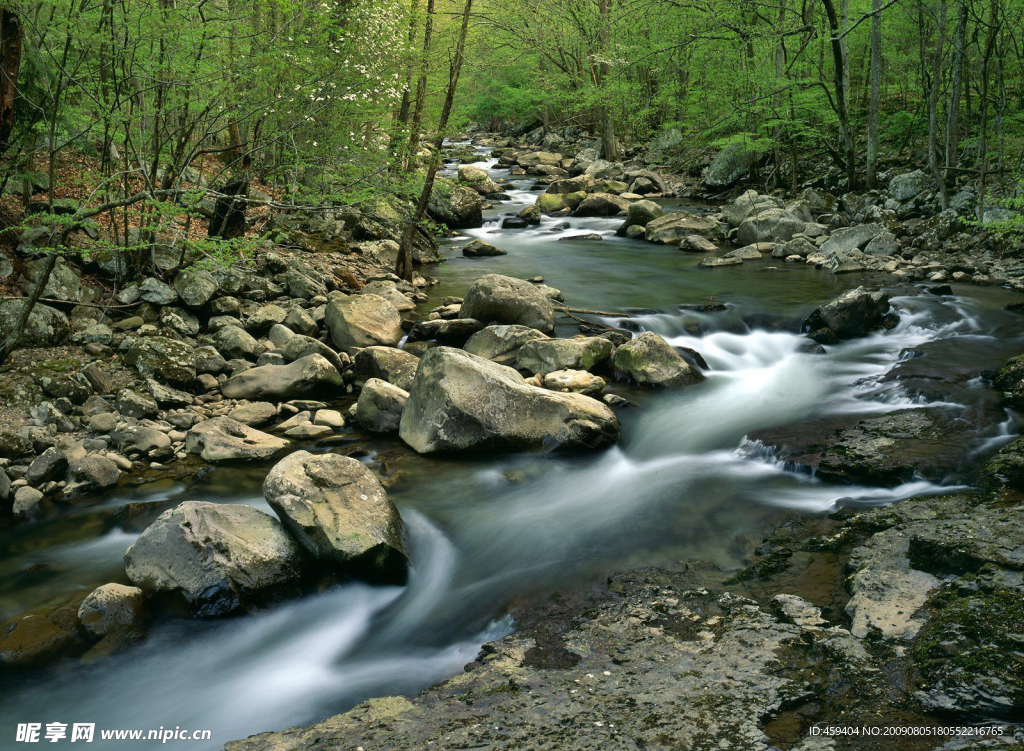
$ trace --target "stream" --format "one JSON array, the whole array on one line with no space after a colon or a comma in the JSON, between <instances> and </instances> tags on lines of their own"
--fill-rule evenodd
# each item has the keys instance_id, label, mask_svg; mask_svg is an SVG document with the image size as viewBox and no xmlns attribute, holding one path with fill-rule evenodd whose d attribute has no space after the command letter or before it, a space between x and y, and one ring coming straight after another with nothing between
<instances>
[{"instance_id":1,"label":"stream","mask_svg":"<svg viewBox=\"0 0 1024 751\"><path fill-rule=\"evenodd\" d=\"M954 286L954 296L938 297L885 276L839 275L770 258L724 269L697 268L701 255L613 236L620 218L544 218L537 228L501 229L500 218L534 202L530 179L506 183L510 198L487 212L484 227L464 233L507 249L507 256L467 260L449 243L425 312L447 295L463 295L476 277L491 272L525 278L540 275L574 307L634 313L631 319L607 318L605 324L652 331L703 354L709 366L705 383L673 393L650 393L615 384L610 388L640 404L619 413L624 427L619 445L600 453L426 459L392 442L350 430L325 449L354 450L373 469L393 475L389 490L406 523L413 571L406 587L339 586L253 615L218 621L166 619L151 628L143 644L91 664L70 663L7 680L1 715L5 725L22 722L95 722L98 728L184 728L213 730L212 749L249 734L314 722L373 696L414 692L458 672L475 657L481 644L513 631L509 605L568 586L592 586L613 571L699 559L735 568L764 530L792 513L821 514L844 505L879 505L945 489L919 479L892 489L832 485L782 465L746 437L754 432L839 414L870 414L940 402L961 411L965 441L985 452L997 449L1018 431L1014 417L996 406L996 394L975 375L1024 349L1020 318L1001 307L1016 297L1004 289ZM112 514L125 502L198 500L248 504L272 514L260 491L267 467L219 467L182 478L158 477L110 496L82 500L56 518L0 531L0 618L112 581L125 581L121 555L139 532L116 527ZM798 327L813 307L865 282L889 288L901 319L896 328L813 353ZM940 360L949 377L922 396L888 375L917 352ZM726 304L721 312L702 312L683 307L713 300ZM482 150L480 163L496 179L509 178ZM197 746L193 742L135 743L132 748ZM567 235L598 232L602 240L564 241ZM666 210L706 210L665 200ZM579 332L574 324L558 326L560 337Z\"/></svg>"}]
</instances>

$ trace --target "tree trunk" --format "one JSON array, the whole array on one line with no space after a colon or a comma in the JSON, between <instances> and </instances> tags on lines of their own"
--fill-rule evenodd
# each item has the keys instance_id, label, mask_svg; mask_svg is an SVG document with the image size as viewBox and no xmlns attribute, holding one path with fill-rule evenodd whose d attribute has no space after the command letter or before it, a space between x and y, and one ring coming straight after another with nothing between
<instances>
[{"instance_id":1,"label":"tree trunk","mask_svg":"<svg viewBox=\"0 0 1024 751\"><path fill-rule=\"evenodd\" d=\"M928 162L931 173L939 184L940 192L940 200L942 209L948 208L948 198L944 180L939 168L938 159L937 131L938 127L938 99L941 87L942 77L942 62L944 50L946 30L947 0L941 0L939 7L939 15L937 21L937 38L935 55L932 67L932 79L928 102Z\"/></svg>"},{"instance_id":2,"label":"tree trunk","mask_svg":"<svg viewBox=\"0 0 1024 751\"><path fill-rule=\"evenodd\" d=\"M946 134L945 172L944 177L948 185L951 178L951 170L957 166L958 156L959 128L959 114L962 86L964 63L964 53L966 42L966 29L969 9L967 0L960 0L954 53L952 89L948 111Z\"/></svg>"},{"instance_id":3,"label":"tree trunk","mask_svg":"<svg viewBox=\"0 0 1024 751\"><path fill-rule=\"evenodd\" d=\"M980 96L981 118L979 194L977 213L978 219L983 221L986 195L986 182L988 161L987 157L989 74L989 65L996 38L999 15L999 6L1000 0L990 0L988 26L983 57L981 89Z\"/></svg>"},{"instance_id":4,"label":"tree trunk","mask_svg":"<svg viewBox=\"0 0 1024 751\"><path fill-rule=\"evenodd\" d=\"M871 41L870 76L870 100L869 105L866 176L867 186L872 189L877 188L878 123L879 115L881 79L882 75L882 38L881 27L882 23L881 14L882 0L872 0L872 8L874 15L872 19Z\"/></svg>"},{"instance_id":5,"label":"tree trunk","mask_svg":"<svg viewBox=\"0 0 1024 751\"><path fill-rule=\"evenodd\" d=\"M426 95L428 68L428 57L432 34L433 19L435 4L434 0L428 0L427 4L423 44L420 62L420 69L417 81L415 101L411 123L405 168L410 170L414 162L419 147L422 124L422 118Z\"/></svg>"},{"instance_id":6,"label":"tree trunk","mask_svg":"<svg viewBox=\"0 0 1024 751\"><path fill-rule=\"evenodd\" d=\"M455 96L458 81L462 66L472 4L472 0L465 0L461 27L454 57L451 62L448 86L436 134L433 141L434 151L414 214L403 235L396 264L395 274L404 280L411 281L413 272L413 245L418 226L425 217L440 161L440 155ZM430 13L433 9L433 0L430 0Z\"/></svg>"},{"instance_id":7,"label":"tree trunk","mask_svg":"<svg viewBox=\"0 0 1024 751\"><path fill-rule=\"evenodd\" d=\"M831 44L834 66L835 108L839 123L840 147L842 151L849 191L857 188L854 141L849 121L849 112L847 102L845 63L842 41L838 38L841 32L838 17L832 0L822 0L827 16L831 33Z\"/></svg>"},{"instance_id":8,"label":"tree trunk","mask_svg":"<svg viewBox=\"0 0 1024 751\"><path fill-rule=\"evenodd\" d=\"M0 11L0 156L7 152L14 123L14 102L17 91L17 82L22 51L22 37L20 20L16 13L4 6Z\"/></svg>"},{"instance_id":9,"label":"tree trunk","mask_svg":"<svg viewBox=\"0 0 1024 751\"><path fill-rule=\"evenodd\" d=\"M599 0L599 10L601 17L601 48L602 60L599 66L599 75L601 91L601 131L602 157L609 161L617 161L619 157L618 148L616 142L613 118L611 112L610 99L607 89L610 67L608 60L611 54L610 19L610 6L611 0Z\"/></svg>"}]
</instances>

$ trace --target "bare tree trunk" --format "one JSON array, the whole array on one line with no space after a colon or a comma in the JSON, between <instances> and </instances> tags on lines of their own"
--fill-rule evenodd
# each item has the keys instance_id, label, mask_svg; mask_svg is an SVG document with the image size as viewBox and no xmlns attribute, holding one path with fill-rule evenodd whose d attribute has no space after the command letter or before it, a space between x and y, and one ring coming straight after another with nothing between
<instances>
[{"instance_id":1,"label":"bare tree trunk","mask_svg":"<svg viewBox=\"0 0 1024 751\"><path fill-rule=\"evenodd\" d=\"M465 0L462 22L454 57L451 62L448 86L437 130L433 142L435 152L428 168L424 184L416 206L415 212L404 232L396 263L395 274L405 280L411 281L413 272L413 245L418 226L425 216L434 184L440 160L440 155L455 96L458 81L462 66L472 4L472 0Z\"/></svg>"},{"instance_id":2,"label":"bare tree trunk","mask_svg":"<svg viewBox=\"0 0 1024 751\"><path fill-rule=\"evenodd\" d=\"M947 0L940 0L937 24L937 40L934 61L932 67L932 83L928 101L928 162L930 170L935 179L939 184L941 208L948 209L948 197L943 176L939 168L938 159L937 133L938 127L938 100L942 79L942 62L944 50L946 32Z\"/></svg>"},{"instance_id":3,"label":"bare tree trunk","mask_svg":"<svg viewBox=\"0 0 1024 751\"><path fill-rule=\"evenodd\" d=\"M412 50L415 40L419 0L411 0L409 27L407 37L409 59L406 68L406 74L400 107L397 117L398 123L403 126L408 124L411 113L412 79L413 75L413 59Z\"/></svg>"},{"instance_id":4,"label":"bare tree trunk","mask_svg":"<svg viewBox=\"0 0 1024 751\"><path fill-rule=\"evenodd\" d=\"M882 23L881 14L882 0L872 0L872 10L874 14L872 20L871 41L870 78L870 100L869 104L866 176L867 186L872 189L877 187L878 127L882 70L882 38L881 27Z\"/></svg>"},{"instance_id":5,"label":"bare tree trunk","mask_svg":"<svg viewBox=\"0 0 1024 751\"><path fill-rule=\"evenodd\" d=\"M978 219L983 221L986 196L986 184L988 160L987 156L989 76L989 65L996 38L999 20L1000 0L991 0L990 5L985 46L983 57L980 100L981 112L980 165L978 211Z\"/></svg>"},{"instance_id":6,"label":"bare tree trunk","mask_svg":"<svg viewBox=\"0 0 1024 751\"><path fill-rule=\"evenodd\" d=\"M950 96L946 133L945 166L944 178L948 184L951 178L951 170L957 166L958 156L959 128L959 114L962 86L964 63L963 59L966 42L966 29L969 9L967 0L960 0L954 53L952 90Z\"/></svg>"},{"instance_id":7,"label":"bare tree trunk","mask_svg":"<svg viewBox=\"0 0 1024 751\"><path fill-rule=\"evenodd\" d=\"M609 161L617 161L619 156L607 87L610 73L610 66L608 59L611 54L610 15L610 6L611 0L599 0L599 9L602 25L601 29L602 57L599 67L599 74L601 91L601 131L602 157Z\"/></svg>"},{"instance_id":8,"label":"bare tree trunk","mask_svg":"<svg viewBox=\"0 0 1024 751\"><path fill-rule=\"evenodd\" d=\"M5 6L0 9L0 156L7 151L14 124L14 101L17 91L17 82L22 51L22 39L20 19L14 11Z\"/></svg>"},{"instance_id":9,"label":"bare tree trunk","mask_svg":"<svg viewBox=\"0 0 1024 751\"><path fill-rule=\"evenodd\" d=\"M839 38L840 32L839 20L832 0L822 0L827 16L831 33L831 44L834 66L835 108L839 123L840 146L843 153L844 166L847 174L848 190L853 190L857 187L854 141L850 125L845 82L846 76L842 42Z\"/></svg>"},{"instance_id":10,"label":"bare tree trunk","mask_svg":"<svg viewBox=\"0 0 1024 751\"><path fill-rule=\"evenodd\" d=\"M431 41L434 10L435 6L434 0L428 0L427 5L423 43L420 61L420 69L417 81L415 102L410 130L408 147L405 168L410 169L414 163L415 157L419 147L422 124L422 118L426 95L428 68L428 58Z\"/></svg>"}]
</instances>

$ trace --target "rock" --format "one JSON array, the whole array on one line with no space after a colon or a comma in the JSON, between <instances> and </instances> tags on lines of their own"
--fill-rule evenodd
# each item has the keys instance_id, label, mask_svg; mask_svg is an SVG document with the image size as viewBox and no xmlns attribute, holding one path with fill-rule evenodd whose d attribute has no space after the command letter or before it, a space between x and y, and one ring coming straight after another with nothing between
<instances>
[{"instance_id":1,"label":"rock","mask_svg":"<svg viewBox=\"0 0 1024 751\"><path fill-rule=\"evenodd\" d=\"M166 307L161 309L157 320L159 327L182 336L195 336L199 331L201 327L198 319L187 311L174 307Z\"/></svg>"},{"instance_id":2,"label":"rock","mask_svg":"<svg viewBox=\"0 0 1024 751\"><path fill-rule=\"evenodd\" d=\"M483 329L483 324L475 319L456 318L458 319L442 319L423 321L416 324L409 333L407 342L412 343L422 341L432 341L451 346L462 346L475 333Z\"/></svg>"},{"instance_id":3,"label":"rock","mask_svg":"<svg viewBox=\"0 0 1024 751\"><path fill-rule=\"evenodd\" d=\"M462 255L470 258L506 255L507 251L485 242L481 240L477 239L466 244L462 249Z\"/></svg>"},{"instance_id":4,"label":"rock","mask_svg":"<svg viewBox=\"0 0 1024 751\"><path fill-rule=\"evenodd\" d=\"M378 345L393 347L400 341L404 333L399 312L390 302L376 295L355 295L351 296L331 295L326 310L326 324L333 344L340 350Z\"/></svg>"},{"instance_id":5,"label":"rock","mask_svg":"<svg viewBox=\"0 0 1024 751\"><path fill-rule=\"evenodd\" d=\"M704 376L681 356L663 338L652 332L645 332L615 350L613 365L616 376L645 386L675 388L698 383L704 380Z\"/></svg>"},{"instance_id":6,"label":"rock","mask_svg":"<svg viewBox=\"0 0 1024 751\"><path fill-rule=\"evenodd\" d=\"M483 223L482 215L483 199L475 190L444 179L438 179L431 194L428 208L428 212L431 218L446 225L450 229L466 229L480 227Z\"/></svg>"},{"instance_id":7,"label":"rock","mask_svg":"<svg viewBox=\"0 0 1024 751\"><path fill-rule=\"evenodd\" d=\"M906 556L909 546L909 537L900 529L889 529L872 536L868 543L851 551L848 567L854 572L847 582L853 595L844 609L852 620L851 633L863 639L873 631L888 639L911 639L918 631L925 621L917 612L926 603L929 593L939 585L939 580L933 575L911 568Z\"/></svg>"},{"instance_id":8,"label":"rock","mask_svg":"<svg viewBox=\"0 0 1024 751\"><path fill-rule=\"evenodd\" d=\"M524 208L518 212L518 216L522 219L529 225L540 225L542 213L539 206L535 205L531 205Z\"/></svg>"},{"instance_id":9,"label":"rock","mask_svg":"<svg viewBox=\"0 0 1024 751\"><path fill-rule=\"evenodd\" d=\"M318 354L312 354L285 365L267 365L255 367L231 377L221 385L221 392L227 399L238 399L282 401L323 395L338 396L343 388L342 378L335 366Z\"/></svg>"},{"instance_id":10,"label":"rock","mask_svg":"<svg viewBox=\"0 0 1024 751\"><path fill-rule=\"evenodd\" d=\"M527 326L515 325L491 325L472 335L464 346L465 351L503 365L515 365L520 348L528 342L539 339L547 339L547 335L542 332Z\"/></svg>"},{"instance_id":11,"label":"rock","mask_svg":"<svg viewBox=\"0 0 1024 751\"><path fill-rule=\"evenodd\" d=\"M420 361L418 357L402 350L390 347L374 346L359 350L354 357L354 369L357 381L364 381L374 378L383 380L407 391L411 387Z\"/></svg>"},{"instance_id":12,"label":"rock","mask_svg":"<svg viewBox=\"0 0 1024 751\"><path fill-rule=\"evenodd\" d=\"M121 475L121 471L115 462L108 458L97 454L92 454L81 458L70 460L68 467L68 484L64 490L64 495L98 492L116 486Z\"/></svg>"},{"instance_id":13,"label":"rock","mask_svg":"<svg viewBox=\"0 0 1024 751\"><path fill-rule=\"evenodd\" d=\"M144 592L139 588L110 582L95 589L82 602L77 613L79 621L87 633L96 638L100 638L112 633L124 632L136 628L142 614L144 603Z\"/></svg>"},{"instance_id":14,"label":"rock","mask_svg":"<svg viewBox=\"0 0 1024 751\"><path fill-rule=\"evenodd\" d=\"M68 609L62 608L52 614L48 615L34 613L18 619L10 630L0 636L0 663L13 666L20 666L41 663L59 656L75 643L78 637L77 626L74 622L74 611L63 613Z\"/></svg>"},{"instance_id":15,"label":"rock","mask_svg":"<svg viewBox=\"0 0 1024 751\"><path fill-rule=\"evenodd\" d=\"M50 481L55 481L63 478L67 470L68 460L63 451L55 447L50 447L34 459L28 468L25 478L30 485L38 486Z\"/></svg>"},{"instance_id":16,"label":"rock","mask_svg":"<svg viewBox=\"0 0 1024 751\"><path fill-rule=\"evenodd\" d=\"M160 381L187 386L194 382L196 375L196 363L193 349L186 343L163 336L136 338L123 357L127 363L134 366L139 373L145 377L154 377Z\"/></svg>"},{"instance_id":17,"label":"rock","mask_svg":"<svg viewBox=\"0 0 1024 751\"><path fill-rule=\"evenodd\" d=\"M619 164L602 158L596 160L586 168L585 174L591 176L597 180L617 179L623 175L623 167Z\"/></svg>"},{"instance_id":18,"label":"rock","mask_svg":"<svg viewBox=\"0 0 1024 751\"><path fill-rule=\"evenodd\" d=\"M552 182L547 188L545 192L548 194L565 194L586 193L590 191L594 184L594 180L589 174L576 177L559 179Z\"/></svg>"},{"instance_id":19,"label":"rock","mask_svg":"<svg viewBox=\"0 0 1024 751\"><path fill-rule=\"evenodd\" d=\"M83 291L79 273L62 258L58 257L40 297L56 300L75 302L81 300ZM19 280L19 287L25 295L29 295L34 287L37 280L47 264L47 258L41 258L24 263L24 274Z\"/></svg>"},{"instance_id":20,"label":"rock","mask_svg":"<svg viewBox=\"0 0 1024 751\"><path fill-rule=\"evenodd\" d=\"M525 281L495 274L488 274L476 280L464 299L459 316L477 320L484 324L493 323L520 324L549 334L554 328L554 310L551 300L533 285Z\"/></svg>"},{"instance_id":21,"label":"rock","mask_svg":"<svg viewBox=\"0 0 1024 751\"><path fill-rule=\"evenodd\" d=\"M319 409L314 416L313 421L313 425L325 426L336 430L345 427L345 421L342 415L339 411L330 409Z\"/></svg>"},{"instance_id":22,"label":"rock","mask_svg":"<svg viewBox=\"0 0 1024 751\"><path fill-rule=\"evenodd\" d=\"M146 387L155 402L162 407L182 407L191 405L195 399L189 394L159 383L150 377L146 382Z\"/></svg>"},{"instance_id":23,"label":"rock","mask_svg":"<svg viewBox=\"0 0 1024 751\"><path fill-rule=\"evenodd\" d=\"M900 251L900 246L894 235L888 232L881 232L869 241L863 250L867 255L876 256L896 256Z\"/></svg>"},{"instance_id":24,"label":"rock","mask_svg":"<svg viewBox=\"0 0 1024 751\"><path fill-rule=\"evenodd\" d=\"M631 202L627 209L627 220L615 231L618 236L628 236L628 231L633 227L645 228L649 223L663 216L665 212L661 206L653 201L647 200Z\"/></svg>"},{"instance_id":25,"label":"rock","mask_svg":"<svg viewBox=\"0 0 1024 751\"><path fill-rule=\"evenodd\" d=\"M895 176L890 180L888 188L889 195L895 200L902 202L912 199L929 189L931 180L922 170L913 170L915 171Z\"/></svg>"},{"instance_id":26,"label":"rock","mask_svg":"<svg viewBox=\"0 0 1024 751\"><path fill-rule=\"evenodd\" d=\"M384 381L373 378L365 382L354 409L353 414L356 420L363 428L372 432L389 433L398 431L402 412L408 397L408 392Z\"/></svg>"},{"instance_id":27,"label":"rock","mask_svg":"<svg viewBox=\"0 0 1024 751\"><path fill-rule=\"evenodd\" d=\"M804 322L803 330L813 332L828 328L840 339L863 336L881 325L890 308L888 293L879 291L871 292L862 286L845 292L837 298L816 309Z\"/></svg>"},{"instance_id":28,"label":"rock","mask_svg":"<svg viewBox=\"0 0 1024 751\"><path fill-rule=\"evenodd\" d=\"M213 462L230 461L257 461L271 458L288 445L288 441L275 437L245 425L228 417L217 417L197 424L189 430L186 440L186 450L194 454L200 454L203 459Z\"/></svg>"},{"instance_id":29,"label":"rock","mask_svg":"<svg viewBox=\"0 0 1024 751\"><path fill-rule=\"evenodd\" d=\"M561 162L563 157L560 153L540 151L535 152L526 152L519 155L517 161L519 165L524 168L528 168L540 165L558 166Z\"/></svg>"},{"instance_id":30,"label":"rock","mask_svg":"<svg viewBox=\"0 0 1024 751\"><path fill-rule=\"evenodd\" d=\"M614 194L598 192L589 194L573 209L573 216L586 217L616 216L627 211L629 207L629 201Z\"/></svg>"},{"instance_id":31,"label":"rock","mask_svg":"<svg viewBox=\"0 0 1024 751\"><path fill-rule=\"evenodd\" d=\"M266 349L253 336L238 325L227 325L217 330L213 337L216 349L220 353L229 359L245 359L249 360L256 359Z\"/></svg>"},{"instance_id":32,"label":"rock","mask_svg":"<svg viewBox=\"0 0 1024 751\"><path fill-rule=\"evenodd\" d=\"M245 330L255 335L261 335L267 332L276 324L283 324L287 316L287 311L277 305L266 305L258 308L245 320Z\"/></svg>"},{"instance_id":33,"label":"rock","mask_svg":"<svg viewBox=\"0 0 1024 751\"><path fill-rule=\"evenodd\" d=\"M754 190L747 190L732 203L722 207L722 216L731 227L738 227L749 217L770 209L784 209L782 201L772 196L759 194Z\"/></svg>"},{"instance_id":34,"label":"rock","mask_svg":"<svg viewBox=\"0 0 1024 751\"><path fill-rule=\"evenodd\" d=\"M179 299L175 289L153 277L147 277L138 287L139 293L142 300L158 306L172 305Z\"/></svg>"},{"instance_id":35,"label":"rock","mask_svg":"<svg viewBox=\"0 0 1024 751\"><path fill-rule=\"evenodd\" d=\"M376 295L389 301L399 312L412 310L415 309L415 304L408 297L398 290L394 282L385 280L369 282L358 294L363 295Z\"/></svg>"},{"instance_id":36,"label":"rock","mask_svg":"<svg viewBox=\"0 0 1024 751\"><path fill-rule=\"evenodd\" d=\"M180 592L186 599L195 615L206 617L224 615L257 606L294 592L301 570L300 550L278 521L262 512L247 506L186 501L160 515L125 553L126 570L130 580L145 591Z\"/></svg>"},{"instance_id":37,"label":"rock","mask_svg":"<svg viewBox=\"0 0 1024 751\"><path fill-rule=\"evenodd\" d=\"M1024 354L1008 360L998 373L992 384L1002 392L1004 404L1019 411L1024 411Z\"/></svg>"},{"instance_id":38,"label":"rock","mask_svg":"<svg viewBox=\"0 0 1024 751\"><path fill-rule=\"evenodd\" d=\"M763 253L759 250L758 245L750 245L732 250L725 254L722 258L729 259L734 258L742 260L760 260Z\"/></svg>"},{"instance_id":39,"label":"rock","mask_svg":"<svg viewBox=\"0 0 1024 751\"><path fill-rule=\"evenodd\" d=\"M278 411L276 406L269 402L252 402L238 406L228 413L228 417L250 427L258 427L266 424L272 421L277 417Z\"/></svg>"},{"instance_id":40,"label":"rock","mask_svg":"<svg viewBox=\"0 0 1024 751\"><path fill-rule=\"evenodd\" d=\"M650 221L646 226L644 237L645 241L662 244L678 245L682 238L692 234L696 234L710 240L719 240L723 238L722 232L717 222L683 211L675 211Z\"/></svg>"},{"instance_id":41,"label":"rock","mask_svg":"<svg viewBox=\"0 0 1024 751\"><path fill-rule=\"evenodd\" d=\"M171 453L171 441L166 434L153 428L141 425L125 425L120 426L111 434L115 444L120 452L124 454L140 454L152 456L157 458L165 456Z\"/></svg>"},{"instance_id":42,"label":"rock","mask_svg":"<svg viewBox=\"0 0 1024 751\"><path fill-rule=\"evenodd\" d=\"M390 583L405 583L408 560L403 546L401 517L373 473L357 460L335 454L314 454L298 450L271 468L264 483L263 491L267 501L299 544L316 560L343 571Z\"/></svg>"},{"instance_id":43,"label":"rock","mask_svg":"<svg viewBox=\"0 0 1024 751\"><path fill-rule=\"evenodd\" d=\"M751 168L757 163L759 156L758 151L747 142L737 141L726 145L713 159L703 174L703 183L708 189L721 190L731 187L743 177L747 175Z\"/></svg>"},{"instance_id":44,"label":"rock","mask_svg":"<svg viewBox=\"0 0 1024 751\"><path fill-rule=\"evenodd\" d=\"M1012 489L1024 492L1024 438L1018 438L1000 449L986 465L985 472Z\"/></svg>"},{"instance_id":45,"label":"rock","mask_svg":"<svg viewBox=\"0 0 1024 751\"><path fill-rule=\"evenodd\" d=\"M30 314L24 331L19 341L19 346L38 347L48 347L62 345L71 334L71 324L65 314L42 303L36 303ZM0 330L5 338L13 329L23 309L24 301L20 299L0 301Z\"/></svg>"},{"instance_id":46,"label":"rock","mask_svg":"<svg viewBox=\"0 0 1024 751\"><path fill-rule=\"evenodd\" d=\"M760 211L744 219L737 230L736 242L742 245L748 245L757 243L778 241L783 242L791 240L795 235L804 231L806 223L785 209L777 208L769 208Z\"/></svg>"},{"instance_id":47,"label":"rock","mask_svg":"<svg viewBox=\"0 0 1024 751\"><path fill-rule=\"evenodd\" d=\"M544 374L541 380L541 385L548 390L563 391L578 393L590 396L599 396L607 384L603 378L582 370L563 369Z\"/></svg>"},{"instance_id":48,"label":"rock","mask_svg":"<svg viewBox=\"0 0 1024 751\"><path fill-rule=\"evenodd\" d=\"M81 374L70 375L60 374L51 376L47 375L38 378L37 382L46 395L56 399L65 398L69 400L74 404L82 404L92 393L92 387L88 380Z\"/></svg>"},{"instance_id":49,"label":"rock","mask_svg":"<svg viewBox=\"0 0 1024 751\"><path fill-rule=\"evenodd\" d=\"M599 337L580 337L571 339L534 339L523 344L519 350L515 368L542 375L555 371L568 369L588 371L606 363L611 356L614 348L612 342L607 339Z\"/></svg>"},{"instance_id":50,"label":"rock","mask_svg":"<svg viewBox=\"0 0 1024 751\"><path fill-rule=\"evenodd\" d=\"M617 438L619 427L614 414L602 403L581 395L559 393L528 385L515 370L455 349L439 346L424 354L401 419L400 438L420 453L466 450L532 450L547 446L599 448L609 445Z\"/></svg>"},{"instance_id":51,"label":"rock","mask_svg":"<svg viewBox=\"0 0 1024 751\"><path fill-rule=\"evenodd\" d=\"M697 234L693 234L685 236L681 240L679 246L681 250L691 252L712 253L717 251L717 246L709 240Z\"/></svg>"},{"instance_id":52,"label":"rock","mask_svg":"<svg viewBox=\"0 0 1024 751\"><path fill-rule=\"evenodd\" d=\"M39 513L41 505L44 500L44 494L37 489L27 486L21 486L14 493L12 508L12 512L15 517L24 518L33 518Z\"/></svg>"},{"instance_id":53,"label":"rock","mask_svg":"<svg viewBox=\"0 0 1024 751\"><path fill-rule=\"evenodd\" d=\"M140 392L133 389L123 389L118 393L117 402L118 412L127 417L144 418L155 416L159 410L159 406L155 400Z\"/></svg>"},{"instance_id":54,"label":"rock","mask_svg":"<svg viewBox=\"0 0 1024 751\"><path fill-rule=\"evenodd\" d=\"M339 373L343 373L351 366L351 359L347 353L338 353L322 342L311 337L300 335L295 335L287 342L282 351L285 360L291 362L315 354L325 358L337 369Z\"/></svg>"},{"instance_id":55,"label":"rock","mask_svg":"<svg viewBox=\"0 0 1024 751\"><path fill-rule=\"evenodd\" d=\"M862 250L875 238L886 230L882 224L862 224L851 227L835 230L820 248L819 252L826 255L837 252L849 253L855 250Z\"/></svg>"},{"instance_id":56,"label":"rock","mask_svg":"<svg viewBox=\"0 0 1024 751\"><path fill-rule=\"evenodd\" d=\"M319 332L319 327L315 320L304 310L299 307L293 307L288 312L283 325L296 334L314 338Z\"/></svg>"},{"instance_id":57,"label":"rock","mask_svg":"<svg viewBox=\"0 0 1024 751\"><path fill-rule=\"evenodd\" d=\"M190 268L177 274L174 281L174 289L186 306L195 309L202 308L210 301L219 288L218 282L210 272L200 269Z\"/></svg>"},{"instance_id":58,"label":"rock","mask_svg":"<svg viewBox=\"0 0 1024 751\"><path fill-rule=\"evenodd\" d=\"M485 196L500 192L499 186L492 180L484 169L470 165L461 165L458 170L458 175L459 181L480 194Z\"/></svg>"},{"instance_id":59,"label":"rock","mask_svg":"<svg viewBox=\"0 0 1024 751\"><path fill-rule=\"evenodd\" d=\"M707 257L701 260L698 266L708 268L721 267L739 265L743 263L743 259L736 256L732 256L724 257Z\"/></svg>"}]
</instances>

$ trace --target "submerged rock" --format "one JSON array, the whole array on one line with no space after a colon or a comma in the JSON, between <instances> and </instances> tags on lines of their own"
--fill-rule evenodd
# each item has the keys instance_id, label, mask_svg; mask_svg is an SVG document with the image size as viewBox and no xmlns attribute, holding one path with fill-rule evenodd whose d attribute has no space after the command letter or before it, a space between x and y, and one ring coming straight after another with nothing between
<instances>
[{"instance_id":1,"label":"submerged rock","mask_svg":"<svg viewBox=\"0 0 1024 751\"><path fill-rule=\"evenodd\" d=\"M160 515L124 554L128 578L142 590L160 592L181 592L197 616L217 616L255 607L296 591L301 571L300 549L276 519L249 506L187 501Z\"/></svg>"},{"instance_id":2,"label":"submerged rock","mask_svg":"<svg viewBox=\"0 0 1024 751\"><path fill-rule=\"evenodd\" d=\"M397 510L372 472L357 460L336 454L313 454L299 450L276 464L268 474L263 486L265 498L298 542L314 559L342 571L392 583L405 583L408 560L402 539L402 522Z\"/></svg>"},{"instance_id":3,"label":"submerged rock","mask_svg":"<svg viewBox=\"0 0 1024 751\"><path fill-rule=\"evenodd\" d=\"M515 370L455 349L439 347L428 351L423 357L401 418L400 437L420 453L467 450L530 450L551 446L599 448L609 445L617 438L619 427L617 419L608 407L594 399L576 394L559 393L528 385Z\"/></svg>"},{"instance_id":4,"label":"submerged rock","mask_svg":"<svg viewBox=\"0 0 1024 751\"><path fill-rule=\"evenodd\" d=\"M644 332L634 339L618 347L615 352L613 366L617 377L629 380L640 385L660 387L676 388L701 382L705 379L701 372L691 365L670 345L663 338L652 332Z\"/></svg>"}]
</instances>

